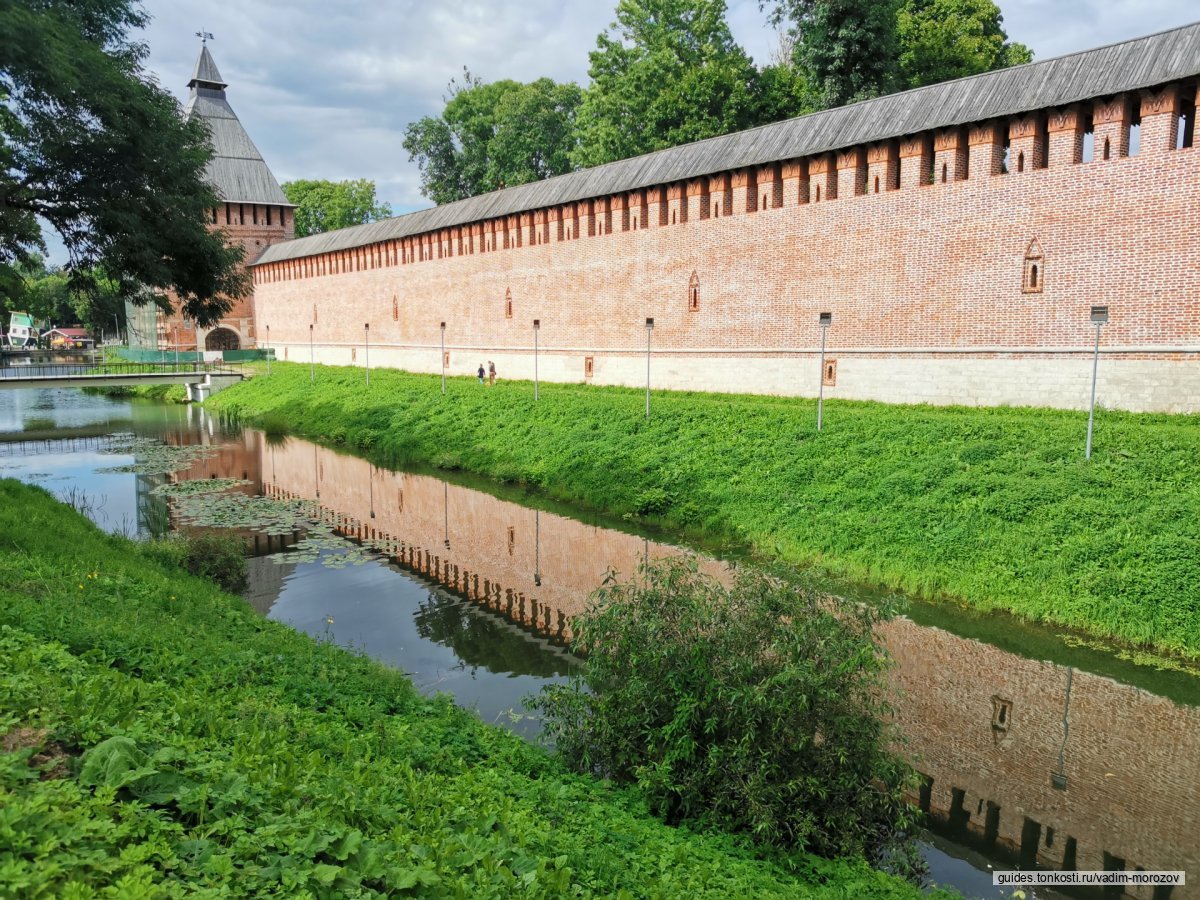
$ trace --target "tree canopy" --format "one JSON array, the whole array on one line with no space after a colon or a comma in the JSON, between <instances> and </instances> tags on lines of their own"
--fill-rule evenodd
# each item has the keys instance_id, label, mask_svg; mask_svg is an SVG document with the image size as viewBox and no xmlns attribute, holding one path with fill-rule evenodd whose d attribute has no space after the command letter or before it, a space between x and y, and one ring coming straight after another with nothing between
<instances>
[{"instance_id":1,"label":"tree canopy","mask_svg":"<svg viewBox=\"0 0 1200 900\"><path fill-rule=\"evenodd\" d=\"M743 129L879 95L1031 61L1030 49L1007 38L998 6L991 0L759 0L770 22L780 29L781 41L769 63L758 68L733 38L726 19L726 0L619 0L614 23L598 36L596 49L589 54L591 84L585 89L544 78L527 84L507 80L487 83L465 71L463 80L452 80L443 113L409 124L403 145L420 167L422 193L438 204Z\"/></svg>"},{"instance_id":2,"label":"tree canopy","mask_svg":"<svg viewBox=\"0 0 1200 900\"><path fill-rule=\"evenodd\" d=\"M152 297L171 290L179 297L183 314L205 325L215 322L249 286L241 266L243 251L206 226L218 198L203 176L211 151L203 124L183 121L178 103L143 70L146 47L128 36L146 23L146 15L133 0L0 0L0 265L12 281L17 264L44 247L39 220L58 232L70 257L69 277L83 282L90 270L101 267L126 295Z\"/></svg>"},{"instance_id":3,"label":"tree canopy","mask_svg":"<svg viewBox=\"0 0 1200 900\"><path fill-rule=\"evenodd\" d=\"M989 0L761 0L773 23L787 28L792 39L794 63L809 85L812 105L825 109L897 90L921 86L1032 61L1032 53L1025 45L1008 41L997 4Z\"/></svg>"},{"instance_id":4,"label":"tree canopy","mask_svg":"<svg viewBox=\"0 0 1200 900\"><path fill-rule=\"evenodd\" d=\"M908 0L899 8L897 24L899 79L903 87L917 87L1029 62L1033 53L1023 44L1010 41L1002 26L1002 16L998 7L992 0Z\"/></svg>"},{"instance_id":5,"label":"tree canopy","mask_svg":"<svg viewBox=\"0 0 1200 900\"><path fill-rule=\"evenodd\" d=\"M573 157L580 166L592 166L749 127L759 122L757 72L746 52L734 42L727 22L725 0L619 0L614 23L597 37L597 48L589 54L591 84L585 92L579 115L579 145Z\"/></svg>"},{"instance_id":6,"label":"tree canopy","mask_svg":"<svg viewBox=\"0 0 1200 900\"><path fill-rule=\"evenodd\" d=\"M488 83L464 69L463 81L451 80L447 102L441 117L427 116L407 126L403 145L421 170L422 193L439 204L568 172L572 169L571 154L575 141L575 125L581 90L573 83L559 84L546 77L526 84L510 80Z\"/></svg>"},{"instance_id":7,"label":"tree canopy","mask_svg":"<svg viewBox=\"0 0 1200 900\"><path fill-rule=\"evenodd\" d=\"M389 217L393 213L389 204L377 201L375 182L366 178L336 182L325 180L298 180L284 183L281 187L290 202L296 205L294 214L295 234L296 238L366 223Z\"/></svg>"}]
</instances>

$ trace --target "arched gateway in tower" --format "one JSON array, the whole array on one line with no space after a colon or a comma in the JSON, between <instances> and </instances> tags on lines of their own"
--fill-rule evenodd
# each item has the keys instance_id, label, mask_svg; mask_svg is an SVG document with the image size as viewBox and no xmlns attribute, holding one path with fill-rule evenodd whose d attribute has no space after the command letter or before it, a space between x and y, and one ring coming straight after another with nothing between
<instances>
[{"instance_id":1,"label":"arched gateway in tower","mask_svg":"<svg viewBox=\"0 0 1200 900\"><path fill-rule=\"evenodd\" d=\"M224 231L229 242L243 244L246 264L252 264L268 246L294 237L293 207L226 98L226 85L206 44L202 44L188 87L191 92L183 113L186 119L200 118L208 127L214 152L205 173L222 203L210 211L210 228ZM227 314L210 328L202 329L178 313L155 312L152 306L127 308L130 325L130 344L169 350L217 350L255 348L256 342L251 293L237 299Z\"/></svg>"}]
</instances>

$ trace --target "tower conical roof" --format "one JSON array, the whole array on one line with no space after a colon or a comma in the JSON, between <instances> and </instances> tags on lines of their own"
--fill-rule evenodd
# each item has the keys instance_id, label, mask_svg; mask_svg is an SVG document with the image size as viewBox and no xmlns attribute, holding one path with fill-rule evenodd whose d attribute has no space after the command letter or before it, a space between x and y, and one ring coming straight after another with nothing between
<instances>
[{"instance_id":1,"label":"tower conical roof","mask_svg":"<svg viewBox=\"0 0 1200 900\"><path fill-rule=\"evenodd\" d=\"M292 206L269 168L226 99L226 86L206 45L202 45L189 85L190 95L184 111L185 119L200 118L208 127L214 154L206 169L206 178L223 201L229 202Z\"/></svg>"},{"instance_id":2,"label":"tower conical roof","mask_svg":"<svg viewBox=\"0 0 1200 900\"><path fill-rule=\"evenodd\" d=\"M202 44L201 50L195 64L192 77L187 86L191 88L202 86L219 90L223 89L228 85L222 79L218 69L208 49L206 44Z\"/></svg>"}]
</instances>

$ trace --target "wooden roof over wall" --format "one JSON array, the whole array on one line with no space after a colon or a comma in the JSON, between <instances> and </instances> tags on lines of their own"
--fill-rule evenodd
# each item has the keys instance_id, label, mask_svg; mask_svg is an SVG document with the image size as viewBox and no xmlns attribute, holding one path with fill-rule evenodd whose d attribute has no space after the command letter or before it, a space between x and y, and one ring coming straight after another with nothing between
<instances>
[{"instance_id":1,"label":"wooden roof over wall","mask_svg":"<svg viewBox=\"0 0 1200 900\"><path fill-rule=\"evenodd\" d=\"M674 182L733 169L798 158L936 129L995 119L1190 78L1200 73L1200 22L1103 47L902 92L603 165L462 200L384 220L272 245L255 261L257 265L343 250L532 210Z\"/></svg>"}]
</instances>

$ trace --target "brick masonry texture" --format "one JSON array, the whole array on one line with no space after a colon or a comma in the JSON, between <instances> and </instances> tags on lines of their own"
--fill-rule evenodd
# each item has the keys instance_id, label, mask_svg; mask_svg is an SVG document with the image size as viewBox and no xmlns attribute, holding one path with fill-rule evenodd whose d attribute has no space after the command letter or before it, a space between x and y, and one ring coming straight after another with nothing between
<instances>
[{"instance_id":1,"label":"brick masonry texture","mask_svg":"<svg viewBox=\"0 0 1200 900\"><path fill-rule=\"evenodd\" d=\"M656 387L816 395L820 311L833 312L827 353L839 362L826 396L904 402L1086 406L1091 378L1091 305L1109 305L1112 316L1101 337L1100 405L1137 410L1200 412L1200 266L1197 262L1200 156L1192 146L1177 149L1180 112L1196 93L1195 85L1170 85L1155 91L892 142L575 204L371 246L256 267L254 301L259 333L269 324L278 357L307 362L311 354L319 363L364 365L368 322L371 365L440 372L440 326L444 320L450 374L467 375L491 358L503 377L532 378L533 319L541 320L539 376L556 381L585 381L585 356L594 358L593 383L639 385L645 383L646 317L653 317L651 381ZM1089 120L1110 149L1083 162L1083 123ZM1140 112L1140 153L1120 155L1134 112ZM1008 172L995 174L1008 140Z\"/></svg>"},{"instance_id":2,"label":"brick masonry texture","mask_svg":"<svg viewBox=\"0 0 1200 900\"><path fill-rule=\"evenodd\" d=\"M881 636L897 663L892 679L899 690L897 720L916 766L930 781L928 807L937 820L962 819L958 830L985 840L989 804L996 808L994 846L1017 857L1024 843L1045 868L1062 868L1069 840L1079 869L1105 869L1105 854L1146 870L1200 870L1200 785L1193 762L1200 757L1200 711L1102 676L1010 653L988 644L898 618L882 627ZM250 492L288 498L318 498L324 519L345 535L382 549L396 566L466 597L508 619L551 637L570 637L570 621L611 566L627 577L646 554L653 559L679 553L679 548L498 500L488 494L418 475L383 470L366 461L295 440L273 448L252 432L241 443L197 464L180 478L236 477L251 480ZM1010 703L1003 729L992 726L998 702ZM1200 896L1194 884L1173 892L1174 900ZM1059 752L1067 789L1053 788L1050 775L1060 771ZM719 562L705 561L701 567L718 577L725 571ZM274 595L259 598L268 609ZM1150 891L1129 895L1150 898Z\"/></svg>"},{"instance_id":3,"label":"brick masonry texture","mask_svg":"<svg viewBox=\"0 0 1200 900\"><path fill-rule=\"evenodd\" d=\"M237 349L252 348L258 342L255 325L253 294L236 298L230 309L217 324L208 328L197 328L178 312L178 299L172 295L173 311L170 315L160 312L157 317L158 347L183 350L213 349L212 343L231 343L229 333L236 337ZM246 262L254 261L270 244L292 239L294 233L294 218L291 208L244 203L224 203L213 211L212 229L222 229L228 242L241 245Z\"/></svg>"}]
</instances>

